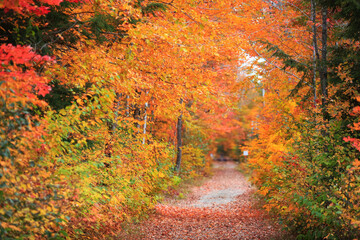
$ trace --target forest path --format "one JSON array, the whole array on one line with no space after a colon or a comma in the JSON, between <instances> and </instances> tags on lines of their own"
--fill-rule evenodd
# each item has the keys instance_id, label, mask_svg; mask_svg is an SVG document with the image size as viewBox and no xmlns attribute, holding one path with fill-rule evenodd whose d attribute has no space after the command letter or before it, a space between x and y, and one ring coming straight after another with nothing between
<instances>
[{"instance_id":1,"label":"forest path","mask_svg":"<svg viewBox=\"0 0 360 240\"><path fill-rule=\"evenodd\" d=\"M186 199L179 200L171 199L157 205L155 214L139 226L136 236L125 237L125 239L192 239L257 239L261 240L272 239L285 239L279 226L275 224L265 212L257 207L257 201L253 196L255 190L247 180L236 168L236 163L230 162L214 162L214 175L203 183L201 186L193 186L189 195Z\"/></svg>"}]
</instances>

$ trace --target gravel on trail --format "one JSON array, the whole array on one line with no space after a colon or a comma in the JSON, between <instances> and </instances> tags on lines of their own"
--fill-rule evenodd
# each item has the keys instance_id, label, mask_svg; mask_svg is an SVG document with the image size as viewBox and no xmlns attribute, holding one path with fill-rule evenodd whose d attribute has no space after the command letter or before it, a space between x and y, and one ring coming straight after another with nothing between
<instances>
[{"instance_id":1,"label":"gravel on trail","mask_svg":"<svg viewBox=\"0 0 360 240\"><path fill-rule=\"evenodd\" d=\"M199 186L192 187L190 193L185 199L180 200L170 199L156 206L156 212L147 220L138 226L138 232L134 235L125 236L124 239L172 239L176 240L191 239L253 239L265 240L270 239L290 239L281 229L264 211L258 207L257 201L253 196L255 189L241 173L236 168L236 163L232 162L214 162L214 175Z\"/></svg>"}]
</instances>

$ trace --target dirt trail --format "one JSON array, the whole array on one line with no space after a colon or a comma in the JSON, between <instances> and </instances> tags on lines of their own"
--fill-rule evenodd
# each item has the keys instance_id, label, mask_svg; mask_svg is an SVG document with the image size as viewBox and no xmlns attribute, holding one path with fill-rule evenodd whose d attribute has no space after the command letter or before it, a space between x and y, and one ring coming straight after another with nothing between
<instances>
[{"instance_id":1,"label":"dirt trail","mask_svg":"<svg viewBox=\"0 0 360 240\"><path fill-rule=\"evenodd\" d=\"M284 233L280 231L280 227L272 222L268 216L259 208L255 207L256 201L253 197L254 189L242 174L235 169L236 164L232 162L219 162L214 164L214 175L203 184L192 188L191 192L187 198L182 200L169 200L157 206L156 213L140 226L136 237L124 237L128 239L174 239L178 240L185 239L258 239L262 240L271 239L284 239Z\"/></svg>"}]
</instances>

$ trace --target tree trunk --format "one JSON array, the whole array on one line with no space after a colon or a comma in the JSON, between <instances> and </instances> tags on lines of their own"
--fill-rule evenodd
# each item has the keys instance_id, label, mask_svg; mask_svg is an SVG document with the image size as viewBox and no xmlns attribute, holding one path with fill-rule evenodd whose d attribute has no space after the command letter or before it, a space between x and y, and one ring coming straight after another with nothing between
<instances>
[{"instance_id":1,"label":"tree trunk","mask_svg":"<svg viewBox=\"0 0 360 240\"><path fill-rule=\"evenodd\" d=\"M312 78L313 84L313 98L314 106L316 107L317 94L316 85L316 80L317 62L317 54L318 50L317 41L316 20L316 9L315 0L311 0L311 20L313 23L313 80Z\"/></svg>"},{"instance_id":2,"label":"tree trunk","mask_svg":"<svg viewBox=\"0 0 360 240\"><path fill-rule=\"evenodd\" d=\"M322 39L321 60L321 73L320 77L321 81L322 101L322 105L324 116L324 120L327 119L326 114L327 110L326 109L328 94L327 85L328 87L327 74L327 24L327 19L328 11L326 7L322 7Z\"/></svg>"},{"instance_id":3,"label":"tree trunk","mask_svg":"<svg viewBox=\"0 0 360 240\"><path fill-rule=\"evenodd\" d=\"M177 129L177 151L176 164L175 169L179 174L180 170L181 163L182 151L182 112L178 118ZM181 98L180 100L180 104L182 104L183 100Z\"/></svg>"},{"instance_id":4,"label":"tree trunk","mask_svg":"<svg viewBox=\"0 0 360 240\"><path fill-rule=\"evenodd\" d=\"M137 105L139 104L134 104L134 108L133 115L134 120L137 120L134 125L135 125L136 130L137 128L137 132L136 134L140 133L139 132L140 125L139 122L141 119L140 120L141 111L139 106Z\"/></svg>"},{"instance_id":5,"label":"tree trunk","mask_svg":"<svg viewBox=\"0 0 360 240\"><path fill-rule=\"evenodd\" d=\"M322 132L323 137L328 136L329 133L327 125L327 121L329 120L329 117L327 109L328 89L327 90L328 85L327 72L327 29L327 19L328 11L326 7L322 7L321 11L322 15L322 39L321 60L321 70L320 79L322 96L321 103L322 112L323 116L324 128ZM325 151L327 152L326 146L324 150Z\"/></svg>"},{"instance_id":6,"label":"tree trunk","mask_svg":"<svg viewBox=\"0 0 360 240\"><path fill-rule=\"evenodd\" d=\"M129 108L130 110L129 103L129 95L126 95L126 117L129 117L130 115L130 111Z\"/></svg>"},{"instance_id":7,"label":"tree trunk","mask_svg":"<svg viewBox=\"0 0 360 240\"><path fill-rule=\"evenodd\" d=\"M144 146L146 138L145 136L146 134L147 122L147 112L148 104L146 101L144 111L144 119L143 134L143 141L142 143Z\"/></svg>"},{"instance_id":8,"label":"tree trunk","mask_svg":"<svg viewBox=\"0 0 360 240\"><path fill-rule=\"evenodd\" d=\"M110 139L105 143L105 147L104 152L107 157L111 157L112 156L112 152L114 137L114 135L118 126L118 120L120 105L122 94L118 93L116 93L116 97L114 105L115 105L115 113L114 111L115 117L114 119L111 123L110 120L107 124L108 126L109 136L110 134Z\"/></svg>"}]
</instances>

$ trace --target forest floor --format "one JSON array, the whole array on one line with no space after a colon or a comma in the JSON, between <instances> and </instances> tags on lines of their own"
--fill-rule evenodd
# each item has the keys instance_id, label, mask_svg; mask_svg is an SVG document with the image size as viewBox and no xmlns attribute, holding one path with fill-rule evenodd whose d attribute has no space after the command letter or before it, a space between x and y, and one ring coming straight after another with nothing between
<instances>
[{"instance_id":1,"label":"forest floor","mask_svg":"<svg viewBox=\"0 0 360 240\"><path fill-rule=\"evenodd\" d=\"M184 199L166 198L162 203L157 205L155 213L150 216L149 219L137 225L128 226L128 230L116 239L174 239L178 240L183 239L236 239L253 240L257 239L262 240L272 239L276 240L283 239L292 239L287 233L281 230L281 226L274 221L264 210L260 208L259 200L254 195L255 189L247 180L245 176L236 169L236 163L232 162L214 162L214 173L212 177L206 180L200 185L191 187L189 193Z\"/></svg>"}]
</instances>

